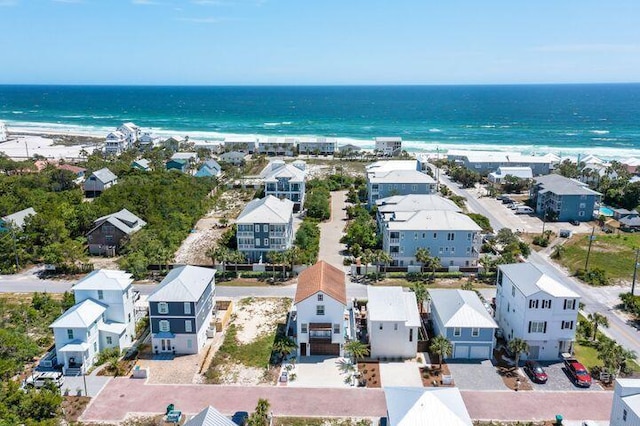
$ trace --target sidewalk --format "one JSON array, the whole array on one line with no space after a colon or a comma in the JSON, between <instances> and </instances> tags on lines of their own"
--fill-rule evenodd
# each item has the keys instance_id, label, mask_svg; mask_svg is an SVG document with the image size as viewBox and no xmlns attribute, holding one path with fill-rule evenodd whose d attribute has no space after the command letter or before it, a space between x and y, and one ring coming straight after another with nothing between
<instances>
[{"instance_id":1,"label":"sidewalk","mask_svg":"<svg viewBox=\"0 0 640 426\"><path fill-rule=\"evenodd\" d=\"M331 193L331 217L329 221L320 223L320 229L321 233L320 240L319 260L323 260L341 270L344 270L342 251L346 249L345 245L340 243L346 221L346 211L344 210L346 206L346 191L337 191Z\"/></svg>"}]
</instances>

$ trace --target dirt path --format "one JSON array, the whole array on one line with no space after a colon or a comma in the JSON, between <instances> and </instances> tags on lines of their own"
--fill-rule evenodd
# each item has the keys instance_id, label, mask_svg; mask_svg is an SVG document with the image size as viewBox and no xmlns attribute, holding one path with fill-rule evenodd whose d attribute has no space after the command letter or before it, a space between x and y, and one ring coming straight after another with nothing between
<instances>
[{"instance_id":1,"label":"dirt path","mask_svg":"<svg viewBox=\"0 0 640 426\"><path fill-rule=\"evenodd\" d=\"M323 260L336 267L342 270L344 268L343 263L343 256L339 253L347 247L340 243L346 221L346 211L344 210L346 206L346 191L331 192L331 217L329 221L320 224L321 235L320 242L319 259Z\"/></svg>"}]
</instances>

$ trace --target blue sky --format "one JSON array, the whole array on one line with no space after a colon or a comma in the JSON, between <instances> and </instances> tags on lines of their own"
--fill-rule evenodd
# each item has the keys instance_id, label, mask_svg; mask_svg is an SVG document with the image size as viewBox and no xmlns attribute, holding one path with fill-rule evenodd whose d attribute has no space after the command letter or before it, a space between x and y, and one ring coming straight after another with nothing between
<instances>
[{"instance_id":1,"label":"blue sky","mask_svg":"<svg viewBox=\"0 0 640 426\"><path fill-rule=\"evenodd\" d=\"M640 78L640 0L541 0L531 1L503 0L205 0L0 0L0 83L105 84L199 84L215 85L258 84L444 84L638 82Z\"/></svg>"}]
</instances>

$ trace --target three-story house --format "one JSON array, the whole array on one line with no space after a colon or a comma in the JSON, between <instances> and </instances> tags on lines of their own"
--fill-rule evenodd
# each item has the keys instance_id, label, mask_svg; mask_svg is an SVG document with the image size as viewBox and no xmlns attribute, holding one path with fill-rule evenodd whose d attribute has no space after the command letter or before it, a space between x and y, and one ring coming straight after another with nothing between
<instances>
[{"instance_id":1,"label":"three-story house","mask_svg":"<svg viewBox=\"0 0 640 426\"><path fill-rule=\"evenodd\" d=\"M298 161L288 164L281 160L276 160L269 163L263 170L260 175L264 182L265 196L271 195L277 198L285 198L294 202L294 211L298 211L302 210L304 203L306 187L305 183L306 177L306 163L302 161Z\"/></svg>"}]
</instances>

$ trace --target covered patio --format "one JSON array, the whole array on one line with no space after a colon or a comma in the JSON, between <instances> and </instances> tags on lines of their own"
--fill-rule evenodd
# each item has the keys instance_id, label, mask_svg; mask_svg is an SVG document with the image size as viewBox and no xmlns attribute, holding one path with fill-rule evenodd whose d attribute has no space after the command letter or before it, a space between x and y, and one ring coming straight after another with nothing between
<instances>
[{"instance_id":1,"label":"covered patio","mask_svg":"<svg viewBox=\"0 0 640 426\"><path fill-rule=\"evenodd\" d=\"M68 375L77 375L86 373L87 360L90 347L88 343L79 340L75 340L68 343L58 351L62 357L57 360L63 364L63 374Z\"/></svg>"}]
</instances>

